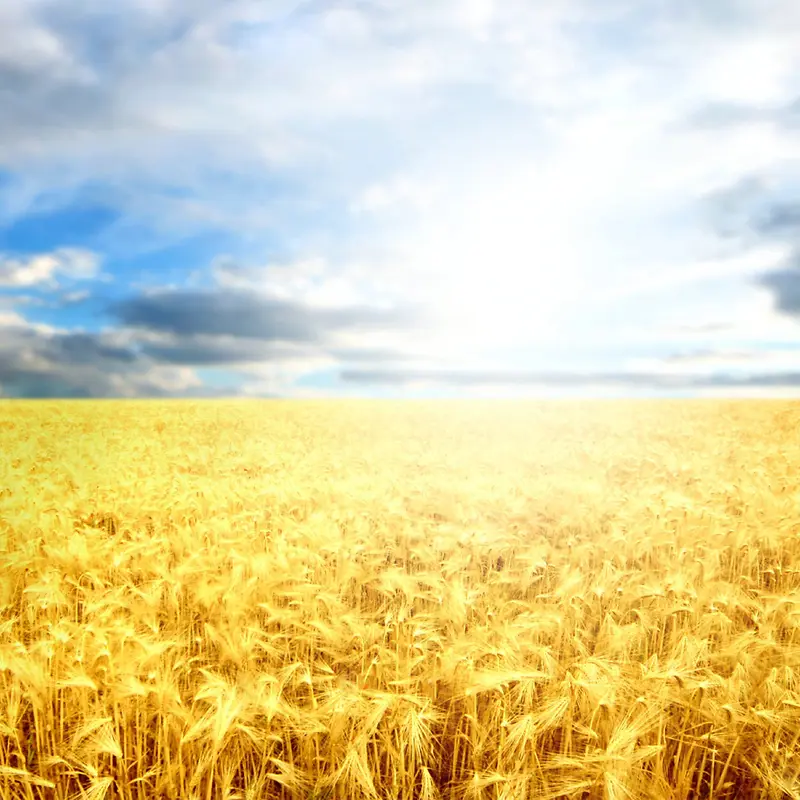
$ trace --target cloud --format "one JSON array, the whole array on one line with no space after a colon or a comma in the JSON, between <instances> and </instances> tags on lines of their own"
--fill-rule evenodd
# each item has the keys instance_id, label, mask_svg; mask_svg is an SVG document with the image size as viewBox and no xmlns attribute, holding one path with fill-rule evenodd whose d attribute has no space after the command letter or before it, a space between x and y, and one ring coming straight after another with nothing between
<instances>
[{"instance_id":1,"label":"cloud","mask_svg":"<svg viewBox=\"0 0 800 800\"><path fill-rule=\"evenodd\" d=\"M93 332L62 329L29 322L18 310L0 308L0 396L25 397L95 397L180 396L193 397L233 395L268 396L290 394L293 381L304 374L321 369L331 369L342 363L402 363L406 355L388 349L353 346L338 347L331 343L286 342L227 335L179 334L137 329L111 329ZM197 369L222 368L228 373L229 382L224 386L205 384Z\"/></svg>"},{"instance_id":2,"label":"cloud","mask_svg":"<svg viewBox=\"0 0 800 800\"><path fill-rule=\"evenodd\" d=\"M762 217L756 221L757 228L761 234L780 236L780 235L788 235L800 246L800 201L780 203L773 204Z\"/></svg>"},{"instance_id":3,"label":"cloud","mask_svg":"<svg viewBox=\"0 0 800 800\"><path fill-rule=\"evenodd\" d=\"M769 53L763 43L781 31L779 11L767 15L749 2L730 10L725 27L707 13L674 8L642 15L636 3L574 0L540 8L516 0L501 4L447 0L434 6L418 0L399 5L346 3L333 8L295 3L150 3L122 0L110 16L89 0L77 0L68 7L18 2L3 21L9 66L5 81L5 122L0 128L0 160L10 165L23 161L32 174L49 164L48 181L71 183L88 175L124 179L138 190L121 194L140 213L169 211L171 216L203 213L224 224L256 222L256 210L213 180L221 175L298 177L313 182L315 191L357 207L380 205L399 194L413 200L406 168L410 156L413 175L439 159L481 161L505 145L518 152L567 134L582 119L596 124L601 113L627 118L631 132L651 124L657 95L672 109L683 103L672 76L691 76L698 93L718 93L727 86L719 76L747 42L735 28L734 18L758 41L749 58L749 74L769 73ZM192 198L164 196L157 185L192 187ZM774 56L781 70L792 67L791 50ZM268 211L280 217L285 196ZM269 187L258 198L269 199Z\"/></svg>"},{"instance_id":4,"label":"cloud","mask_svg":"<svg viewBox=\"0 0 800 800\"><path fill-rule=\"evenodd\" d=\"M260 296L284 302L294 302L318 308L333 308L350 305L356 306L370 301L369 281L367 276L354 275L352 266L336 269L324 258L318 256L285 263L272 263L262 266L247 266L229 258L217 258L212 265L212 275L216 285L225 290L254 292Z\"/></svg>"},{"instance_id":5,"label":"cloud","mask_svg":"<svg viewBox=\"0 0 800 800\"><path fill-rule=\"evenodd\" d=\"M89 251L72 248L61 248L51 253L39 254L26 257L16 258L0 256L0 287L13 288L23 288L44 285L52 288L58 285L59 279L80 280L89 280L97 276L100 264L99 256Z\"/></svg>"},{"instance_id":6,"label":"cloud","mask_svg":"<svg viewBox=\"0 0 800 800\"><path fill-rule=\"evenodd\" d=\"M350 140L358 151L372 124L381 125L405 110L413 118L419 88L452 77L447 53L435 53L435 40L448 35L442 25L432 41L417 42L431 16L420 6L406 9L413 28L388 8L305 9L298 3L261 4L239 0L230 3L150 4L123 0L109 16L90 0L79 0L68 8L17 2L3 20L4 67L0 66L0 95L6 113L0 126L0 162L15 167L23 164L31 178L38 177L50 187L75 185L90 177L124 181L138 191L119 191L118 200L131 205L138 214L169 209L171 217L201 215L208 221L230 225L260 218L249 202L235 202L244 177L260 177L246 184L250 194L263 184L262 199L270 196L277 173L287 167L316 181L319 193L344 154L351 172L356 151L340 146ZM162 186L191 187L191 197L162 194ZM226 188L223 183L234 175L238 179ZM324 85L317 79L322 69L326 75Z\"/></svg>"},{"instance_id":7,"label":"cloud","mask_svg":"<svg viewBox=\"0 0 800 800\"><path fill-rule=\"evenodd\" d=\"M0 309L0 329L5 328L9 328L23 326L25 325L25 320L20 314L12 310L6 310Z\"/></svg>"},{"instance_id":8,"label":"cloud","mask_svg":"<svg viewBox=\"0 0 800 800\"><path fill-rule=\"evenodd\" d=\"M768 290L772 296L774 310L788 319L800 322L800 204L796 199L800 184L800 173L795 164L789 163L783 169L747 176L709 195L707 201L714 211L718 227L728 237L738 237L739 245L775 253L774 264L764 262L761 269L752 274L752 283L755 288Z\"/></svg>"},{"instance_id":9,"label":"cloud","mask_svg":"<svg viewBox=\"0 0 800 800\"><path fill-rule=\"evenodd\" d=\"M591 389L599 387L614 387L624 389L646 389L659 392L720 388L721 389L793 387L800 386L800 372L792 371L742 375L728 373L702 374L623 372L587 372L551 371L546 372L512 371L471 371L367 370L344 370L339 377L346 383L389 385L400 387L422 384L458 389L485 386L509 386L551 389Z\"/></svg>"},{"instance_id":10,"label":"cloud","mask_svg":"<svg viewBox=\"0 0 800 800\"><path fill-rule=\"evenodd\" d=\"M721 362L732 363L750 364L763 358L763 354L756 351L720 351L708 348L672 354L662 360L666 365L678 365L683 368L689 365L704 365L711 364L715 365Z\"/></svg>"},{"instance_id":11,"label":"cloud","mask_svg":"<svg viewBox=\"0 0 800 800\"><path fill-rule=\"evenodd\" d=\"M270 364L294 360L302 362L325 358L330 364L345 362L356 363L364 362L381 363L395 362L408 359L408 354L387 348L349 347L336 347L320 345L289 344L285 342L263 341L258 339L200 335L161 338L146 337L138 346L139 353L160 363L193 366L233 366L245 364Z\"/></svg>"},{"instance_id":12,"label":"cloud","mask_svg":"<svg viewBox=\"0 0 800 800\"><path fill-rule=\"evenodd\" d=\"M0 320L0 395L10 397L116 397L187 395L202 394L206 389L191 369L159 364L150 359L142 358L118 332L89 333L54 329L48 326L31 324L20 315L3 313Z\"/></svg>"},{"instance_id":13,"label":"cloud","mask_svg":"<svg viewBox=\"0 0 800 800\"><path fill-rule=\"evenodd\" d=\"M800 319L800 250L797 251L791 261L781 268L770 272L761 278L760 283L772 291L774 295L776 309L783 313Z\"/></svg>"},{"instance_id":14,"label":"cloud","mask_svg":"<svg viewBox=\"0 0 800 800\"><path fill-rule=\"evenodd\" d=\"M727 129L734 126L747 125L758 123L768 123L792 131L800 128L800 96L789 102L775 106L763 105L751 105L739 103L710 103L691 114L687 121L690 125L711 130Z\"/></svg>"},{"instance_id":15,"label":"cloud","mask_svg":"<svg viewBox=\"0 0 800 800\"><path fill-rule=\"evenodd\" d=\"M326 275L328 268L325 259L318 257L285 264L270 264L266 266L250 266L241 264L234 259L221 257L216 259L212 265L212 275L216 283L224 289L243 290L250 290L262 293L293 297L308 290L314 282Z\"/></svg>"},{"instance_id":16,"label":"cloud","mask_svg":"<svg viewBox=\"0 0 800 800\"><path fill-rule=\"evenodd\" d=\"M767 249L777 247L776 253L783 249L783 254L772 267L753 274L753 285L769 290L773 297L775 311L800 322L800 204L795 200L797 184L791 178L793 173L789 170L789 180L768 176L747 178L721 191L710 199L720 213L719 220L729 234L737 234L752 245Z\"/></svg>"},{"instance_id":17,"label":"cloud","mask_svg":"<svg viewBox=\"0 0 800 800\"><path fill-rule=\"evenodd\" d=\"M747 175L729 185L709 193L703 200L717 231L726 238L738 237L744 244L764 246L765 242L788 242L795 245L800 239L800 203L796 200L797 188L800 181L800 170L789 162L771 171Z\"/></svg>"},{"instance_id":18,"label":"cloud","mask_svg":"<svg viewBox=\"0 0 800 800\"><path fill-rule=\"evenodd\" d=\"M217 335L259 340L302 343L320 342L338 331L401 328L413 323L417 318L413 309L378 309L367 307L314 308L310 306L232 290L219 289L215 291L170 290L135 296L112 305L109 310L119 322L126 326L187 336L198 335Z\"/></svg>"},{"instance_id":19,"label":"cloud","mask_svg":"<svg viewBox=\"0 0 800 800\"><path fill-rule=\"evenodd\" d=\"M107 363L112 366L131 364L136 361L136 355L130 348L104 343L102 337L85 333L67 332L44 340L44 346L40 352L48 360L55 363L88 364L98 364Z\"/></svg>"},{"instance_id":20,"label":"cloud","mask_svg":"<svg viewBox=\"0 0 800 800\"><path fill-rule=\"evenodd\" d=\"M11 310L0 313L0 393L9 396L64 397L209 396L240 394L251 396L280 396L294 393L293 384L304 375L340 369L339 389L346 394L350 387L392 388L403 393L416 386L468 394L487 389L500 395L509 391L545 393L649 392L662 393L713 390L784 390L800 384L790 348L773 352L697 350L666 354L659 363L641 359L637 369L594 369L526 370L512 367L471 369L431 365L431 359L411 358L407 352L368 346L336 346L334 342L298 342L183 331L179 333L132 328L94 332L62 330L27 322L21 314ZM224 367L231 381L223 388L206 384L195 368Z\"/></svg>"},{"instance_id":21,"label":"cloud","mask_svg":"<svg viewBox=\"0 0 800 800\"><path fill-rule=\"evenodd\" d=\"M399 174L383 182L373 183L363 189L351 203L350 208L353 213L357 215L381 213L391 209L395 206L410 206L418 208L423 212L431 207L437 190L430 182L409 175Z\"/></svg>"},{"instance_id":22,"label":"cloud","mask_svg":"<svg viewBox=\"0 0 800 800\"><path fill-rule=\"evenodd\" d=\"M216 366L231 365L250 362L268 362L280 361L298 355L297 348L286 346L277 346L273 343L250 339L242 339L229 336L200 336L173 336L160 341L145 340L140 346L141 353L157 362L190 366Z\"/></svg>"}]
</instances>

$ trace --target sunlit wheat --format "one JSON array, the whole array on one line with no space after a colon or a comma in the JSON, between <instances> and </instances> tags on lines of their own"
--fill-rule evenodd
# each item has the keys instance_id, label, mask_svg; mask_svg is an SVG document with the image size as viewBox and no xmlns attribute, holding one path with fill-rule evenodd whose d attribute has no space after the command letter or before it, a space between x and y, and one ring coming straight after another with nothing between
<instances>
[{"instance_id":1,"label":"sunlit wheat","mask_svg":"<svg viewBox=\"0 0 800 800\"><path fill-rule=\"evenodd\" d=\"M307 800L431 800L800 798L800 450L798 409L779 403L243 403L86 402L4 403L0 416L0 798Z\"/></svg>"}]
</instances>

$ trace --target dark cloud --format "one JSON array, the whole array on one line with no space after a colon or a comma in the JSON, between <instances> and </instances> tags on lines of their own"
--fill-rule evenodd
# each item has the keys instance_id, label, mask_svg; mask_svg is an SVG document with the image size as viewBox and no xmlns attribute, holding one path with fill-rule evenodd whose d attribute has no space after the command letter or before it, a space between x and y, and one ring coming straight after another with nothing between
<instances>
[{"instance_id":1,"label":"dark cloud","mask_svg":"<svg viewBox=\"0 0 800 800\"><path fill-rule=\"evenodd\" d=\"M139 327L98 332L50 331L31 325L21 318L0 328L0 395L16 397L46 397L183 396L188 397L229 396L242 392L241 386L214 387L198 386L193 368L225 367L236 372L237 365L282 363L331 358L343 363L400 364L404 355L391 349L365 346L337 346L330 335L405 320L405 315L392 312L384 314L367 309L341 311L308 309L297 305L267 302L255 296L174 292L166 303L164 295L133 298L118 309L125 324L136 322Z\"/></svg>"},{"instance_id":2,"label":"dark cloud","mask_svg":"<svg viewBox=\"0 0 800 800\"><path fill-rule=\"evenodd\" d=\"M763 176L748 176L723 189L708 195L705 199L713 220L712 225L718 234L728 238L736 237L744 250L755 246L777 243L788 244L791 254L780 266L754 279L756 285L770 290L774 296L777 311L800 319L800 202L796 198L796 187L792 182L793 173L788 168L784 175L768 180Z\"/></svg>"},{"instance_id":3,"label":"dark cloud","mask_svg":"<svg viewBox=\"0 0 800 800\"><path fill-rule=\"evenodd\" d=\"M98 336L85 333L69 333L47 340L47 356L58 362L67 362L75 364L96 364L102 362L125 364L131 364L137 360L137 354L129 348L104 344Z\"/></svg>"},{"instance_id":4,"label":"dark cloud","mask_svg":"<svg viewBox=\"0 0 800 800\"><path fill-rule=\"evenodd\" d=\"M96 127L107 128L112 124L116 125L112 99L96 87L81 86L68 80L55 79L46 74L30 73L14 68L0 66L0 101L4 110L0 123L0 145L11 143L18 144L26 134L35 134L36 147L51 134L63 135L64 129L72 129L79 141L82 132Z\"/></svg>"},{"instance_id":5,"label":"dark cloud","mask_svg":"<svg viewBox=\"0 0 800 800\"><path fill-rule=\"evenodd\" d=\"M0 395L9 397L66 398L132 396L150 396L157 397L173 395L202 396L216 391L195 385L179 367L159 363L138 353L135 347L115 341L115 334L79 332L48 332L23 323L3 327L0 339Z\"/></svg>"},{"instance_id":6,"label":"dark cloud","mask_svg":"<svg viewBox=\"0 0 800 800\"><path fill-rule=\"evenodd\" d=\"M190 337L178 337L171 341L162 343L144 342L140 347L141 354L161 363L202 367L219 366L245 362L265 362L286 359L298 355L295 349L270 346L270 343L250 339L242 340L220 340L216 338Z\"/></svg>"},{"instance_id":7,"label":"dark cloud","mask_svg":"<svg viewBox=\"0 0 800 800\"><path fill-rule=\"evenodd\" d=\"M109 310L123 325L184 336L201 335L227 336L266 341L301 343L321 343L334 332L408 327L421 319L413 309L384 310L362 307L332 309L308 307L300 304L266 298L256 294L222 290L214 292L176 290L139 296L114 304Z\"/></svg>"},{"instance_id":8,"label":"dark cloud","mask_svg":"<svg viewBox=\"0 0 800 800\"><path fill-rule=\"evenodd\" d=\"M755 225L758 231L766 235L775 235L780 236L787 235L800 241L800 201L775 203L755 218Z\"/></svg>"},{"instance_id":9,"label":"dark cloud","mask_svg":"<svg viewBox=\"0 0 800 800\"><path fill-rule=\"evenodd\" d=\"M800 251L796 251L787 264L781 268L771 271L759 279L759 284L771 290L775 299L775 308L783 313L800 318Z\"/></svg>"},{"instance_id":10,"label":"dark cloud","mask_svg":"<svg viewBox=\"0 0 800 800\"><path fill-rule=\"evenodd\" d=\"M777 198L778 190L771 194L765 182L759 179L749 179L739 182L713 196L711 200L719 212L717 230L725 235L738 235L745 246L775 242L789 243L791 254L782 265L755 279L757 285L769 289L775 297L775 310L800 319L800 201Z\"/></svg>"},{"instance_id":11,"label":"dark cloud","mask_svg":"<svg viewBox=\"0 0 800 800\"><path fill-rule=\"evenodd\" d=\"M4 397L32 399L47 399L51 398L76 399L89 398L95 396L90 385L78 385L66 376L38 370L27 369L21 366L14 366L0 362L0 396Z\"/></svg>"},{"instance_id":12,"label":"dark cloud","mask_svg":"<svg viewBox=\"0 0 800 800\"><path fill-rule=\"evenodd\" d=\"M55 364L72 365L102 364L109 365L128 365L136 361L137 355L133 350L106 342L102 334L74 333L46 334L29 327L10 327L3 330L3 340L0 349L0 369L7 368L12 363L24 362L26 357L30 360L51 362Z\"/></svg>"},{"instance_id":13,"label":"dark cloud","mask_svg":"<svg viewBox=\"0 0 800 800\"><path fill-rule=\"evenodd\" d=\"M302 342L314 341L319 335L319 327L314 317L301 307L283 303L261 301L254 295L229 292L174 291L135 297L112 306L109 311L124 325L181 335L227 335L257 339Z\"/></svg>"},{"instance_id":14,"label":"dark cloud","mask_svg":"<svg viewBox=\"0 0 800 800\"><path fill-rule=\"evenodd\" d=\"M724 238L738 237L745 245L765 239L800 241L800 203L792 197L791 172L787 170L780 179L776 176L770 180L764 175L749 175L724 188L708 194L702 199L702 206L714 230Z\"/></svg>"},{"instance_id":15,"label":"dark cloud","mask_svg":"<svg viewBox=\"0 0 800 800\"><path fill-rule=\"evenodd\" d=\"M328 348L326 352L330 356L341 362L360 363L368 362L381 363L404 361L416 358L413 354L395 349L362 347L363 348Z\"/></svg>"},{"instance_id":16,"label":"dark cloud","mask_svg":"<svg viewBox=\"0 0 800 800\"><path fill-rule=\"evenodd\" d=\"M569 388L618 387L622 389L650 389L656 391L692 390L718 388L772 388L800 386L800 373L773 373L739 376L727 374L694 375L690 374L665 374L626 372L531 372L517 371L497 372L475 371L364 370L346 370L341 372L340 377L346 383L368 384L400 387L419 382L447 388L464 388L493 386L553 388Z\"/></svg>"},{"instance_id":17,"label":"dark cloud","mask_svg":"<svg viewBox=\"0 0 800 800\"><path fill-rule=\"evenodd\" d=\"M310 358L329 357L341 362L360 363L378 363L397 362L408 358L407 354L387 348L352 347L348 348L311 345L285 345L248 338L241 338L197 336L178 336L164 342L144 342L138 347L141 354L160 363L201 367L222 366L256 362L269 363L306 357Z\"/></svg>"}]
</instances>

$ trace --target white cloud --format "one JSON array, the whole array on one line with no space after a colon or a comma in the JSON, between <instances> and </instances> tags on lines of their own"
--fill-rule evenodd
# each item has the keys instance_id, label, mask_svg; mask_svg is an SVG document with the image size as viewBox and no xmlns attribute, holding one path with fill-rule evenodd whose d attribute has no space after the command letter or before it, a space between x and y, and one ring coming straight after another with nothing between
<instances>
[{"instance_id":1,"label":"white cloud","mask_svg":"<svg viewBox=\"0 0 800 800\"><path fill-rule=\"evenodd\" d=\"M117 382L117 388L124 388L129 397L152 392L154 388L162 391L166 394L181 394L193 388L198 388L203 385L195 370L189 367L156 365L151 367L140 374L129 375Z\"/></svg>"},{"instance_id":2,"label":"white cloud","mask_svg":"<svg viewBox=\"0 0 800 800\"><path fill-rule=\"evenodd\" d=\"M381 292L380 278L369 266L353 263L335 266L322 256L313 256L295 261L252 266L240 265L225 257L217 258L211 266L211 274L216 284L221 288L255 292L277 300L293 302L312 308L344 308L358 306L381 306L392 293Z\"/></svg>"},{"instance_id":3,"label":"white cloud","mask_svg":"<svg viewBox=\"0 0 800 800\"><path fill-rule=\"evenodd\" d=\"M0 328L7 327L22 327L26 325L26 322L23 316L16 312L7 310L0 310Z\"/></svg>"},{"instance_id":4,"label":"white cloud","mask_svg":"<svg viewBox=\"0 0 800 800\"><path fill-rule=\"evenodd\" d=\"M51 255L38 255L25 260L11 259L4 259L0 264L0 285L8 287L28 287L44 283L53 283L55 273L59 265L59 261Z\"/></svg>"},{"instance_id":5,"label":"white cloud","mask_svg":"<svg viewBox=\"0 0 800 800\"><path fill-rule=\"evenodd\" d=\"M89 298L92 294L87 290L82 290L80 291L68 292L62 296L62 301L66 303L78 303Z\"/></svg>"},{"instance_id":6,"label":"white cloud","mask_svg":"<svg viewBox=\"0 0 800 800\"><path fill-rule=\"evenodd\" d=\"M52 288L58 285L59 278L78 280L90 280L97 276L100 265L100 259L96 254L86 250L71 248L62 248L49 253L37 254L22 258L0 257L0 286L11 288L19 288L43 286Z\"/></svg>"},{"instance_id":7,"label":"white cloud","mask_svg":"<svg viewBox=\"0 0 800 800\"><path fill-rule=\"evenodd\" d=\"M406 175L400 175L383 182L373 183L365 188L355 199L351 204L351 211L356 214L371 213L378 213L397 205L405 206L406 210L410 207L423 212L427 211L432 205L437 192L436 188L429 183Z\"/></svg>"},{"instance_id":8,"label":"white cloud","mask_svg":"<svg viewBox=\"0 0 800 800\"><path fill-rule=\"evenodd\" d=\"M246 364L237 365L236 372L242 376L241 393L247 396L261 396L266 395L289 396L293 395L296 381L306 375L323 370L336 367L337 361L331 357L309 357L285 358L278 362Z\"/></svg>"}]
</instances>

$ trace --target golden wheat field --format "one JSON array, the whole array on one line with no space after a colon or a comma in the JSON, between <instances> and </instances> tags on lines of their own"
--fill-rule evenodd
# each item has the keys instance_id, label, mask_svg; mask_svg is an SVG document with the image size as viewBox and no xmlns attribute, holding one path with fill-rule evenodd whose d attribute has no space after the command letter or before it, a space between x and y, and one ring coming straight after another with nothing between
<instances>
[{"instance_id":1,"label":"golden wheat field","mask_svg":"<svg viewBox=\"0 0 800 800\"><path fill-rule=\"evenodd\" d=\"M512 798L800 798L800 406L784 402L275 401L4 402L0 411L0 798L219 798L469 800Z\"/></svg>"}]
</instances>

